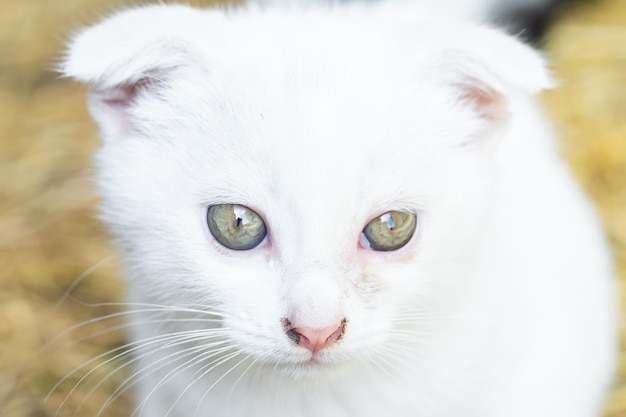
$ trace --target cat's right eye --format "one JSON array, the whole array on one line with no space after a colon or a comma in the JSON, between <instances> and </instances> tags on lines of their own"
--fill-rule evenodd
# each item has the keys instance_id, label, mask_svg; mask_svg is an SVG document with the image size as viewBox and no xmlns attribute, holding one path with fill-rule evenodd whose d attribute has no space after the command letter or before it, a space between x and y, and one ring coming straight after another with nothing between
<instances>
[{"instance_id":1,"label":"cat's right eye","mask_svg":"<svg viewBox=\"0 0 626 417\"><path fill-rule=\"evenodd\" d=\"M261 217L254 211L247 207L241 205L231 204L220 204L211 206L207 209L207 223L210 231L213 236L219 243L227 248L234 250L249 250L254 248L260 244L264 239L267 233L265 224Z\"/></svg>"},{"instance_id":2,"label":"cat's right eye","mask_svg":"<svg viewBox=\"0 0 626 417\"><path fill-rule=\"evenodd\" d=\"M411 239L415 232L417 223L417 218L415 214L401 211L390 211L385 213L368 223L362 232L362 236L366 243L367 247L375 251L394 251L406 245Z\"/></svg>"}]
</instances>

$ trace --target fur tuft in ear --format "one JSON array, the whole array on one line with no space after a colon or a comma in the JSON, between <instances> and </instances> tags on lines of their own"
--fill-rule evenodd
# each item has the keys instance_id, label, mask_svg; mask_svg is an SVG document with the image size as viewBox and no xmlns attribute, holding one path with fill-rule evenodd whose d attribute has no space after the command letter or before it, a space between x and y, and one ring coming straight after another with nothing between
<instances>
[{"instance_id":1,"label":"fur tuft in ear","mask_svg":"<svg viewBox=\"0 0 626 417\"><path fill-rule=\"evenodd\" d=\"M483 27L473 29L459 37L445 49L436 68L440 78L445 84L454 88L459 102L472 108L481 119L488 122L488 127L493 128L505 121L508 115L508 102L515 96L533 96L542 90L553 87L553 83L546 69L544 60L538 52L520 41L496 30Z\"/></svg>"},{"instance_id":2,"label":"fur tuft in ear","mask_svg":"<svg viewBox=\"0 0 626 417\"><path fill-rule=\"evenodd\" d=\"M192 34L200 13L190 7L157 5L129 10L113 16L96 25L87 28L78 33L71 42L59 69L62 74L92 85L90 108L93 117L99 125L104 139L125 134L134 128L128 110L140 93L156 89L177 68L187 65L195 59L192 50Z\"/></svg>"}]
</instances>

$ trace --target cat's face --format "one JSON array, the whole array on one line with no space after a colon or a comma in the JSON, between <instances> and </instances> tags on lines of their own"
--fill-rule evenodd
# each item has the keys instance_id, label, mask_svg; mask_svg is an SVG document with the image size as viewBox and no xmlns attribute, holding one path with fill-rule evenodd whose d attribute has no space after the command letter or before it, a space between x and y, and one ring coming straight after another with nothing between
<instances>
[{"instance_id":1,"label":"cat's face","mask_svg":"<svg viewBox=\"0 0 626 417\"><path fill-rule=\"evenodd\" d=\"M92 109L106 139L97 156L99 189L103 197L103 213L119 244L129 275L132 301L204 309L219 318L215 332L243 355L298 376L311 375L388 353L390 346L402 345L413 351L422 348L420 329L432 331L432 324L464 292L466 274L481 236L481 223L487 212L495 176L494 147L500 95L471 77L453 83L433 73L434 63L399 48L384 32L351 36L334 27L321 39L308 36L317 32L314 25L291 40L257 39L251 35L227 41L219 54L196 42L189 65L179 64L116 90L119 96L93 95Z\"/></svg>"},{"instance_id":2,"label":"cat's face","mask_svg":"<svg viewBox=\"0 0 626 417\"><path fill-rule=\"evenodd\" d=\"M99 156L105 212L116 233L127 242L122 254L139 253L130 259L133 289L145 303L144 287L157 287L166 297L159 302L204 305L225 315L223 326L238 348L264 360L283 365L309 367L333 365L372 353L392 338L397 319L408 320L407 313L433 315L432 284L447 279L451 264L463 262L474 248L478 224L482 218L491 179L490 163L485 150L462 146L465 131L473 129L462 109L449 108L433 99L426 106L406 94L405 87L420 97L433 94L429 85L378 82L376 86L365 86L373 81L334 75L330 72L317 79L301 79L287 86L282 74L273 74L271 79L233 74L224 86L211 85L211 74L193 75L194 85L174 80L159 100L145 99L143 106L154 106L141 123L153 130L149 137L131 137L104 146ZM414 217L414 233L406 232L407 242L395 250L374 250L362 233L368 224L391 212L397 216ZM245 210L240 216L258 215L250 227L265 227L266 233L249 241L255 246L246 250L228 249L228 227L210 232L211 217L228 222L234 209ZM313 354L286 334L293 327L315 329L338 327L345 321L345 328L338 342ZM442 113L459 121L451 126L441 120ZM191 289L191 293L176 299L184 289ZM221 209L208 214L208 207Z\"/></svg>"}]
</instances>

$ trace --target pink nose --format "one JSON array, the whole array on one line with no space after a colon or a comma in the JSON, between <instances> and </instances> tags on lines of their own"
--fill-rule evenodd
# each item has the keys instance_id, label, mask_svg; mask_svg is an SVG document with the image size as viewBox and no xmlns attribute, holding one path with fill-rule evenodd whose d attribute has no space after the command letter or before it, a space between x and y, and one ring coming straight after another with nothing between
<instances>
[{"instance_id":1,"label":"pink nose","mask_svg":"<svg viewBox=\"0 0 626 417\"><path fill-rule=\"evenodd\" d=\"M346 321L344 318L339 325L320 328L311 328L305 327L293 328L288 320L285 320L286 334L290 338L297 344L313 352L316 352L335 343L344 335Z\"/></svg>"}]
</instances>

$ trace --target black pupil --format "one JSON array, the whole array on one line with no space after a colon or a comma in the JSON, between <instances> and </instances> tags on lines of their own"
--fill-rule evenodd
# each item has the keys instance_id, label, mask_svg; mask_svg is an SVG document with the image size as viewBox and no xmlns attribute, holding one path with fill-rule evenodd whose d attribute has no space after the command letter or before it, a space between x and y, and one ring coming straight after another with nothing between
<instances>
[{"instance_id":1,"label":"black pupil","mask_svg":"<svg viewBox=\"0 0 626 417\"><path fill-rule=\"evenodd\" d=\"M238 229L241 225L242 221L243 221L241 217L237 217L236 220L236 226Z\"/></svg>"}]
</instances>

